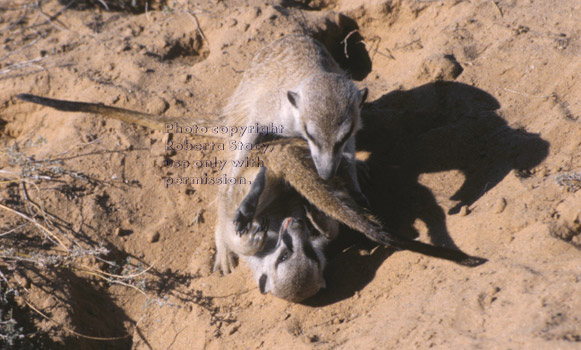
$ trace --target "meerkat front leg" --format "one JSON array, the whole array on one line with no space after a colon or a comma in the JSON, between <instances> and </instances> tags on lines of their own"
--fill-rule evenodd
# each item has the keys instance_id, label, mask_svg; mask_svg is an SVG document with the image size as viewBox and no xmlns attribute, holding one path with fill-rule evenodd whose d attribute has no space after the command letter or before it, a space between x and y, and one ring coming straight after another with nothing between
<instances>
[{"instance_id":1,"label":"meerkat front leg","mask_svg":"<svg viewBox=\"0 0 581 350\"><path fill-rule=\"evenodd\" d=\"M340 171L347 172L339 175L344 179L348 179L345 184L347 188L351 194L356 203L366 208L370 208L370 204L367 198L362 192L361 190L357 173L357 161L354 156L355 148L355 142L354 137L346 143L342 161L341 160Z\"/></svg>"},{"instance_id":2,"label":"meerkat front leg","mask_svg":"<svg viewBox=\"0 0 581 350\"><path fill-rule=\"evenodd\" d=\"M246 233L254 224L253 222L261 195L264 190L266 182L266 168L262 167L259 171L255 178L252 182L251 187L249 192L243 200L237 210L233 220L237 234L242 235Z\"/></svg>"},{"instance_id":3,"label":"meerkat front leg","mask_svg":"<svg viewBox=\"0 0 581 350\"><path fill-rule=\"evenodd\" d=\"M250 228L243 234L238 234L235 229L234 224L228 219L222 222L217 229L215 237L216 245L216 258L214 266L214 271L220 270L225 275L232 272L236 265L236 256L251 256L256 254L262 250L266 241L269 225L268 217L264 217L258 222L253 222Z\"/></svg>"}]
</instances>

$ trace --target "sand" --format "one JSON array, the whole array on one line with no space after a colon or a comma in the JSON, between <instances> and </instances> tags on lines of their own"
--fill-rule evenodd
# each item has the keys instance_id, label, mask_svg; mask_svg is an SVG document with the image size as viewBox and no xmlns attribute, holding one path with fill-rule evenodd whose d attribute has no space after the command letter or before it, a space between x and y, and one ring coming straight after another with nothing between
<instances>
[{"instance_id":1,"label":"sand","mask_svg":"<svg viewBox=\"0 0 581 350\"><path fill-rule=\"evenodd\" d=\"M11 342L24 349L581 349L581 34L579 1L506 0L394 1L355 0L287 1L172 1L164 5L156 1L136 9L120 0L62 2L17 0L0 3L0 145L0 204L28 215L50 230L71 252L50 241L46 232L5 208L0 208L0 233L16 229L0 237L3 296L3 321L10 309L26 337ZM365 126L358 136L358 149L367 152L368 176L361 181L373 209L391 231L438 245L446 245L489 260L475 268L374 245L348 229L330 250L326 289L302 305L261 294L243 262L230 276L212 272L216 185L165 185L164 178L206 173L221 176L215 168L172 168L163 165L167 159L212 160L228 157L220 150L165 152L168 134L88 114L59 112L15 99L17 93L31 93L54 98L103 103L124 108L165 115L216 118L258 48L289 33L307 33L322 41L369 95L362 112Z\"/></svg>"}]
</instances>

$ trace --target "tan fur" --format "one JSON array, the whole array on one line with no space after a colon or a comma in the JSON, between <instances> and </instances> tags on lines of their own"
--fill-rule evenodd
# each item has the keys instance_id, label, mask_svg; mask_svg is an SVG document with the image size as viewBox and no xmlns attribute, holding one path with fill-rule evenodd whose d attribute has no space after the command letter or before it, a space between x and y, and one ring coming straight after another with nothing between
<instances>
[{"instance_id":1,"label":"tan fur","mask_svg":"<svg viewBox=\"0 0 581 350\"><path fill-rule=\"evenodd\" d=\"M299 137L309 141L309 148L319 175L324 178L330 178L335 172L344 152L348 154L351 180L350 184L358 194L360 191L352 158L355 146L354 135L361 126L360 115L360 107L366 95L366 90L359 91L352 81L342 71L327 50L317 41L307 36L289 35L273 42L262 49L256 54L224 109L222 122L228 125L267 125L271 123L285 127L277 136L288 137ZM255 144L261 141L257 134L245 134L240 141ZM242 159L249 154L245 151L239 151L235 159ZM234 169L233 176L237 176L239 169Z\"/></svg>"}]
</instances>

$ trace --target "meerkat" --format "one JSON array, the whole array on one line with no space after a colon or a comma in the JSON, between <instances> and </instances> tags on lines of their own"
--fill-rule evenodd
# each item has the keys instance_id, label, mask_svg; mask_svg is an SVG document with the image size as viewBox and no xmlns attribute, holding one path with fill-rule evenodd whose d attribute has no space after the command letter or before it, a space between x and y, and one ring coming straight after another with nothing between
<instances>
[{"instance_id":1,"label":"meerkat","mask_svg":"<svg viewBox=\"0 0 581 350\"><path fill-rule=\"evenodd\" d=\"M232 125L243 123L266 125L271 123L283 125L284 129L278 136L289 137L299 137L308 141L310 151L319 176L326 180L333 176L342 160L346 160L355 193L360 195L360 189L357 181L354 158L355 146L355 134L361 127L360 109L368 94L367 88L359 90L341 69L324 46L314 39L303 35L289 35L273 42L258 52L245 72L238 87L232 95L223 111L224 120ZM258 134L247 134L242 137L242 142L254 144L260 141Z\"/></svg>"},{"instance_id":2,"label":"meerkat","mask_svg":"<svg viewBox=\"0 0 581 350\"><path fill-rule=\"evenodd\" d=\"M274 296L293 302L299 302L313 295L326 286L324 275L326 265L325 248L338 233L339 227L338 222L320 213L306 202L293 188L287 186L277 189L276 199L267 206L259 205L256 218L241 234L236 234L230 230L229 245L239 247L246 247L246 254L238 255L241 259L246 261L262 294L269 293Z\"/></svg>"},{"instance_id":3,"label":"meerkat","mask_svg":"<svg viewBox=\"0 0 581 350\"><path fill-rule=\"evenodd\" d=\"M258 52L245 72L237 88L230 98L223 111L224 120L232 125L257 123L261 125L279 124L285 127L277 136L288 137L298 137L307 140L312 160L319 177L326 180L333 176L342 162L348 170L349 178L347 183L354 196L362 203L367 203L358 183L354 157L355 147L355 135L361 126L360 109L367 96L367 89L359 90L339 67L330 54L319 42L307 36L291 35L275 41ZM234 208L239 203L230 199L242 193L237 185L227 187L221 192L218 207L218 217L215 235L217 250L214 270L220 269L224 274L230 273L235 266L234 255L245 255L243 250L230 239L237 230L231 220ZM258 134L246 134L241 137L242 144L255 144L262 141ZM233 176L239 176L246 168L229 168ZM237 151L236 159L240 160L248 156L248 151Z\"/></svg>"}]
</instances>

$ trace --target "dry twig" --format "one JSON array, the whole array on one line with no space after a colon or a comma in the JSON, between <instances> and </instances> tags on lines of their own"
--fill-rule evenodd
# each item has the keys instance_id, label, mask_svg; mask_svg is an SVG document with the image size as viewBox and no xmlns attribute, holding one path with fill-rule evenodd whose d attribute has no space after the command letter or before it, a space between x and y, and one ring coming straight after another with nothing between
<instances>
[{"instance_id":1,"label":"dry twig","mask_svg":"<svg viewBox=\"0 0 581 350\"><path fill-rule=\"evenodd\" d=\"M14 50L10 52L4 56L0 58L0 61L2 61L6 59L12 55L21 51L27 48L32 46L38 42L41 38L36 38L32 43L25 45L22 47L16 50Z\"/></svg>"},{"instance_id":2,"label":"dry twig","mask_svg":"<svg viewBox=\"0 0 581 350\"><path fill-rule=\"evenodd\" d=\"M501 17L503 17L503 13L497 2L493 0L490 1L494 4L494 5L498 11Z\"/></svg>"},{"instance_id":3,"label":"dry twig","mask_svg":"<svg viewBox=\"0 0 581 350\"><path fill-rule=\"evenodd\" d=\"M340 43L344 45L344 53L347 59L349 59L347 43L350 36L357 32L359 32L358 29L354 29L346 35L346 36Z\"/></svg>"},{"instance_id":4,"label":"dry twig","mask_svg":"<svg viewBox=\"0 0 581 350\"><path fill-rule=\"evenodd\" d=\"M209 43L206 38L199 24L199 22L197 18L193 12L189 11L185 11L185 13L189 15L194 21L196 25L197 30L204 41L209 47Z\"/></svg>"},{"instance_id":5,"label":"dry twig","mask_svg":"<svg viewBox=\"0 0 581 350\"><path fill-rule=\"evenodd\" d=\"M510 89L506 88L504 88L502 89L508 92L515 93L524 96L528 97L543 98L550 98L551 96L533 95L526 93Z\"/></svg>"},{"instance_id":6,"label":"dry twig","mask_svg":"<svg viewBox=\"0 0 581 350\"><path fill-rule=\"evenodd\" d=\"M68 247L54 234L48 229L42 225L38 223L35 219L31 218L24 214L18 211L8 207L1 204L0 203L0 208L2 208L9 211L22 217L28 221L33 223L43 231L48 234L47 238L52 241L52 242L61 246L66 252L70 251Z\"/></svg>"}]
</instances>

